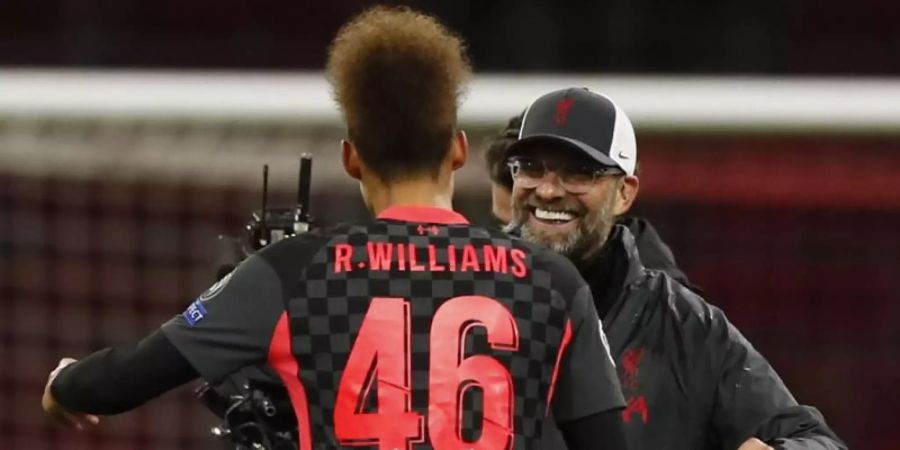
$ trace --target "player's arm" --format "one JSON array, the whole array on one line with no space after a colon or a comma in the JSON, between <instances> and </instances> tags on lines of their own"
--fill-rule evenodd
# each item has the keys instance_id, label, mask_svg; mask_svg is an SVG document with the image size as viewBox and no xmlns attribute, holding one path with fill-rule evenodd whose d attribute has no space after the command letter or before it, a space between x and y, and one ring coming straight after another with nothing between
<instances>
[{"instance_id":1,"label":"player's arm","mask_svg":"<svg viewBox=\"0 0 900 450\"><path fill-rule=\"evenodd\" d=\"M555 418L569 449L599 449L606 450L627 448L620 413L625 404L612 359L606 344L588 285L584 285L577 292L572 303L570 318L566 333L569 337L568 344L563 348L556 382L551 400Z\"/></svg>"},{"instance_id":2,"label":"player's arm","mask_svg":"<svg viewBox=\"0 0 900 450\"><path fill-rule=\"evenodd\" d=\"M62 422L70 422L65 415L71 411L96 415L110 415L128 411L161 394L196 378L198 374L161 332L157 331L133 346L109 348L94 353L80 361L64 360L60 369L52 374L42 401L45 410Z\"/></svg>"},{"instance_id":3,"label":"player's arm","mask_svg":"<svg viewBox=\"0 0 900 450\"><path fill-rule=\"evenodd\" d=\"M272 334L283 309L280 280L268 263L258 256L251 256L230 275L209 289L184 312L163 325L161 329L131 348L115 348L102 350L63 370L50 382L48 391L57 404L45 409L57 419L64 415L54 413L56 406L70 415L79 413L110 414L127 411L162 393L199 376L214 384L243 367L265 364ZM112 392L94 395L109 388ZM126 388L135 389L125 393Z\"/></svg>"},{"instance_id":4,"label":"player's arm","mask_svg":"<svg viewBox=\"0 0 900 450\"><path fill-rule=\"evenodd\" d=\"M847 450L846 446L826 424L821 414L814 408L798 404L778 375L766 360L717 309L712 309L711 325L708 346L713 350L713 357L718 359L716 376L718 385L713 414L714 425L722 438L725 449L761 448L760 441L778 450Z\"/></svg>"}]
</instances>

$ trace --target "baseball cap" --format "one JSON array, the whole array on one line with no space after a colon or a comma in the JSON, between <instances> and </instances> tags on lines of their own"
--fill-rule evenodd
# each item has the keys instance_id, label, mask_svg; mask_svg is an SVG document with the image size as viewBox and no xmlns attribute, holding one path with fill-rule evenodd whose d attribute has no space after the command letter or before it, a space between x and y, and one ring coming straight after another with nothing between
<instances>
[{"instance_id":1,"label":"baseball cap","mask_svg":"<svg viewBox=\"0 0 900 450\"><path fill-rule=\"evenodd\" d=\"M608 97L585 88L573 88L549 92L535 100L526 110L519 135L519 140L507 149L506 158L511 157L540 142L558 143L581 152L603 165L619 167L628 175L634 175L637 158L636 142L632 124L624 112Z\"/></svg>"}]
</instances>

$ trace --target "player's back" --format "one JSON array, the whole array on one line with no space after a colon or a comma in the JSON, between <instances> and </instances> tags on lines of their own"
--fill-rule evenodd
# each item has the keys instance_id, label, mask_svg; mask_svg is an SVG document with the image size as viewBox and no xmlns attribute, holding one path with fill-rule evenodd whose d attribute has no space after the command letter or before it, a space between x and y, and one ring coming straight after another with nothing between
<instances>
[{"instance_id":1,"label":"player's back","mask_svg":"<svg viewBox=\"0 0 900 450\"><path fill-rule=\"evenodd\" d=\"M276 246L262 254L282 275L291 346L300 383L287 383L297 410L301 437L308 449L369 446L382 449L433 448L531 449L539 442L563 353L574 333L573 328L594 310L583 305L574 307L576 299L587 290L570 263L556 254L496 231L469 225L457 213L430 208L394 208L369 224L337 226ZM585 351L596 358L605 358L601 343ZM560 414L580 415L581 405L572 405ZM610 368L596 377L616 379ZM607 395L584 393L588 399ZM564 396L573 397L566 386ZM566 404L580 401L566 398Z\"/></svg>"}]
</instances>

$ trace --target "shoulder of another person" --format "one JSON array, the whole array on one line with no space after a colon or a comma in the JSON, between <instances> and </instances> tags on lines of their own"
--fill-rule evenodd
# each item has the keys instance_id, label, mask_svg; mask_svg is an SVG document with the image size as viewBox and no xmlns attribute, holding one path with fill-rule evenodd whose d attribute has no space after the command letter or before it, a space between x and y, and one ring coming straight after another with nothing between
<instances>
[{"instance_id":1,"label":"shoulder of another person","mask_svg":"<svg viewBox=\"0 0 900 450\"><path fill-rule=\"evenodd\" d=\"M704 339L710 333L729 325L728 321L721 309L709 303L700 295L687 287L667 273L661 270L645 268L641 277L626 287L626 295L643 297L652 311L660 311L679 327L688 332L686 336L693 336Z\"/></svg>"},{"instance_id":2,"label":"shoulder of another person","mask_svg":"<svg viewBox=\"0 0 900 450\"><path fill-rule=\"evenodd\" d=\"M295 279L313 262L318 259L325 259L320 255L327 247L328 243L340 236L346 236L352 232L354 225L350 224L340 224L332 226L311 230L274 243L258 251L254 254L261 259L273 269L280 279L285 280ZM361 228L359 232L364 232L364 228Z\"/></svg>"}]
</instances>

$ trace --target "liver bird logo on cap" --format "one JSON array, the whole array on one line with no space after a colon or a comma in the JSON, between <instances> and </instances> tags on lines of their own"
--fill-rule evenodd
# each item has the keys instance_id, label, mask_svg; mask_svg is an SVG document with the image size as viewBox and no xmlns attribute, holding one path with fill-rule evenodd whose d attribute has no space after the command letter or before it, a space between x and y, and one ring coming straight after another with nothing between
<instances>
[{"instance_id":1,"label":"liver bird logo on cap","mask_svg":"<svg viewBox=\"0 0 900 450\"><path fill-rule=\"evenodd\" d=\"M574 103L574 98L565 97L557 103L555 117L555 122L558 127L562 127L566 125L571 107Z\"/></svg>"}]
</instances>

